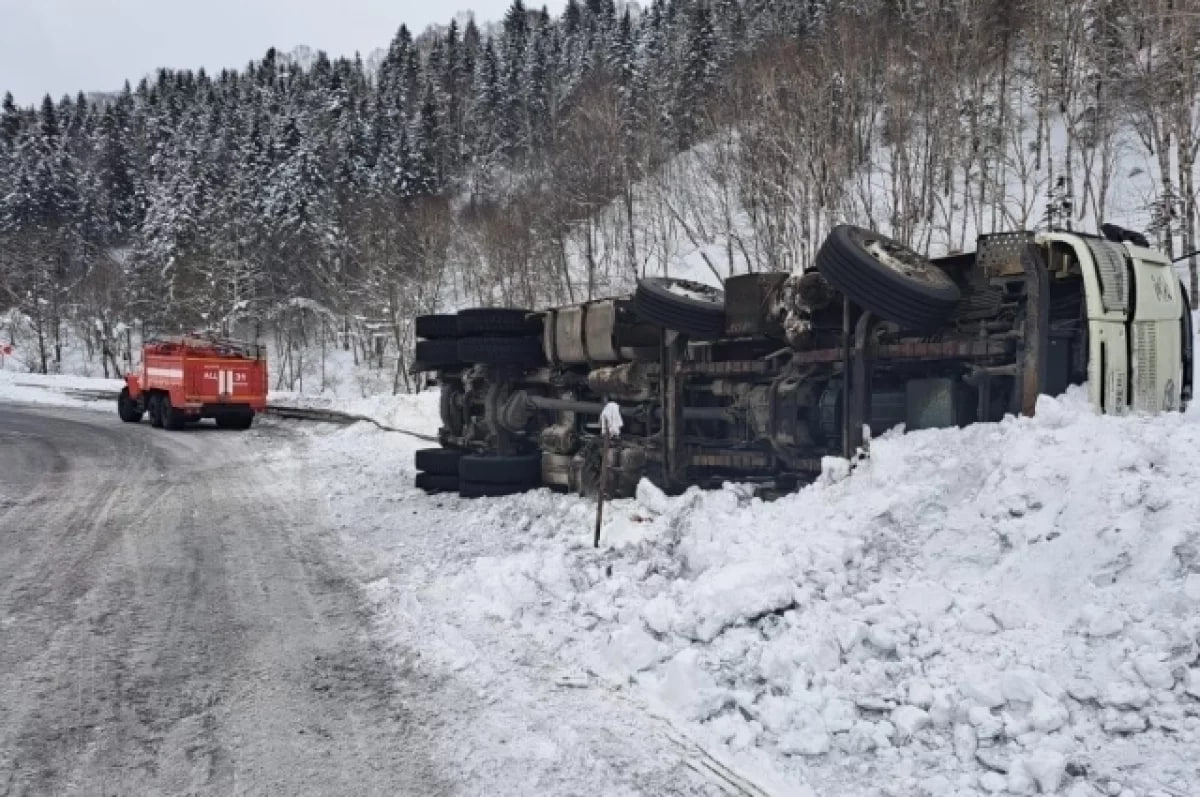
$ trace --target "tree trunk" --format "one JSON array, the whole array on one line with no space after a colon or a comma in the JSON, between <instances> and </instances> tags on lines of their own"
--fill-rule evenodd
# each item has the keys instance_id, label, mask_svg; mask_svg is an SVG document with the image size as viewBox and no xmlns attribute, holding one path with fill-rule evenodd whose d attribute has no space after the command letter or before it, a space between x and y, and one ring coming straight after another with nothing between
<instances>
[{"instance_id":1,"label":"tree trunk","mask_svg":"<svg viewBox=\"0 0 1200 797\"><path fill-rule=\"evenodd\" d=\"M591 302L595 297L596 281L596 272L597 268L594 254L593 239L593 219L589 211L584 227L585 243L585 249L587 264L587 300Z\"/></svg>"},{"instance_id":2,"label":"tree trunk","mask_svg":"<svg viewBox=\"0 0 1200 797\"><path fill-rule=\"evenodd\" d=\"M1197 306L1197 294L1200 287L1200 276L1197 272L1196 247L1196 206L1193 171L1194 149L1185 131L1181 131L1178 140L1178 167L1183 208L1182 231L1182 252L1188 254L1189 294L1193 308Z\"/></svg>"}]
</instances>

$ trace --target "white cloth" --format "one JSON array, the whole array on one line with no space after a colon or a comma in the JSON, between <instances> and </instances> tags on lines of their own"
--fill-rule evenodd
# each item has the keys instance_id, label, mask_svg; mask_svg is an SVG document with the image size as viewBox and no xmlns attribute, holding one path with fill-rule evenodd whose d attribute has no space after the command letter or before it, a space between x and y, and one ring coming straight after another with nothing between
<instances>
[{"instance_id":1,"label":"white cloth","mask_svg":"<svg viewBox=\"0 0 1200 797\"><path fill-rule=\"evenodd\" d=\"M623 420L621 415L619 406L614 402L609 402L604 408L601 414L601 425L602 433L610 437L616 437L620 434L623 424Z\"/></svg>"}]
</instances>

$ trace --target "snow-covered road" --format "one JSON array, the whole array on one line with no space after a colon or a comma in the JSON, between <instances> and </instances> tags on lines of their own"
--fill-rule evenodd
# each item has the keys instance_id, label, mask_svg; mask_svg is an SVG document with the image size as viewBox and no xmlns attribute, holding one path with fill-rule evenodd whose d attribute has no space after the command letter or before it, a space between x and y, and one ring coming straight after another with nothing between
<instances>
[{"instance_id":1,"label":"snow-covered road","mask_svg":"<svg viewBox=\"0 0 1200 797\"><path fill-rule=\"evenodd\" d=\"M413 487L412 452L426 443L362 424L346 428L269 424L245 442L284 486L277 500L296 504L295 534L319 536L362 607L369 646L419 733L414 738L448 792L459 794L686 794L959 796L1053 793L1079 797L1200 795L1200 458L1200 414L1117 418L1096 416L1075 393L1039 404L1038 418L875 439L870 458L851 474L833 460L819 483L774 503L762 503L737 486L668 498L644 483L637 499L612 503L599 551L591 548L592 503L544 490L498 500L425 495ZM390 421L434 425L436 395L381 404ZM181 435L190 453L218 435ZM116 435L166 433L123 428L106 416ZM376 761L385 768L407 759L385 752Z\"/></svg>"},{"instance_id":2,"label":"snow-covered road","mask_svg":"<svg viewBox=\"0 0 1200 797\"><path fill-rule=\"evenodd\" d=\"M385 482L355 483L321 449L324 435L294 424L262 422L250 434L225 433L207 425L176 434L120 423L110 407L38 407L0 403L0 673L0 794L448 794L718 794L710 779L688 767L704 760L674 742L664 724L628 706L559 684L545 683L518 661L495 661L503 680L486 679L487 665L451 666L439 653L452 621L420 615L416 627L399 623L395 605L375 618L379 584L363 585L361 568L346 560L338 495L357 490L390 504ZM446 555L448 517L417 510L389 530L394 542L412 544L411 564L428 568ZM383 436L358 430L334 437L343 445L357 440L355 457L369 463ZM23 400L70 401L22 387Z\"/></svg>"},{"instance_id":3,"label":"snow-covered road","mask_svg":"<svg viewBox=\"0 0 1200 797\"><path fill-rule=\"evenodd\" d=\"M432 759L425 724L445 707L424 681L393 677L387 657L372 640L361 590L340 557L319 494L301 480L292 437L271 429L238 436L208 428L180 435L120 424L112 414L0 404L0 760L0 794L452 794L452 768Z\"/></svg>"}]
</instances>

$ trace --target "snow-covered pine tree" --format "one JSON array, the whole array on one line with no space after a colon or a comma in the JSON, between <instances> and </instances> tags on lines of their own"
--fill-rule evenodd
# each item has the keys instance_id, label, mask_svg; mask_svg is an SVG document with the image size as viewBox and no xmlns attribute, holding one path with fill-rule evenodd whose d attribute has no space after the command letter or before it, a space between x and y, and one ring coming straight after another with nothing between
<instances>
[{"instance_id":1,"label":"snow-covered pine tree","mask_svg":"<svg viewBox=\"0 0 1200 797\"><path fill-rule=\"evenodd\" d=\"M694 143L703 130L707 115L707 107L713 95L717 80L719 49L711 13L706 0L697 0L691 6L688 16L684 49L675 79L673 121L676 140L681 147Z\"/></svg>"}]
</instances>

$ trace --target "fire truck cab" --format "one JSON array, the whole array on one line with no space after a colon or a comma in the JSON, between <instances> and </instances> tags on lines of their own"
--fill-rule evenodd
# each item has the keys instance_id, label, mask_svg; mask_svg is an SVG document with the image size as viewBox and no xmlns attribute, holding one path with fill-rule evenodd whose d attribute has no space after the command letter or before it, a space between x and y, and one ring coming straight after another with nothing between
<instances>
[{"instance_id":1,"label":"fire truck cab","mask_svg":"<svg viewBox=\"0 0 1200 797\"><path fill-rule=\"evenodd\" d=\"M148 341L144 344L140 369L125 376L126 385L118 397L118 413L123 422L138 423L148 413L153 427L177 430L205 418L213 418L219 427L242 430L250 428L256 413L265 409L268 383L265 351L262 346L235 340L196 336L179 336Z\"/></svg>"}]
</instances>

